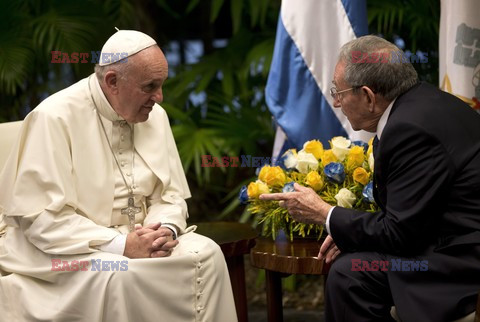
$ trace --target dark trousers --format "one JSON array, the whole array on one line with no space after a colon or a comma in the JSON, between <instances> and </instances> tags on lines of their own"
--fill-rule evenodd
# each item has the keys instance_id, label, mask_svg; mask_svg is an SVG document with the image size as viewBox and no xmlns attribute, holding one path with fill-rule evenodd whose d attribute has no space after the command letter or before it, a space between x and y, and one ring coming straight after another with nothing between
<instances>
[{"instance_id":1,"label":"dark trousers","mask_svg":"<svg viewBox=\"0 0 480 322\"><path fill-rule=\"evenodd\" d=\"M395 306L402 322L412 322L416 321L429 322L439 322L456 320L474 311L480 286L480 269L476 262L476 252L471 249L457 250L451 254L443 254L429 250L422 256L411 258L403 258L372 252L342 253L333 263L329 272L326 284L325 313L326 322L333 322L394 321L390 314L391 307ZM450 261L449 256L458 259L460 254L464 260L461 268L458 261ZM384 261L388 261L388 270L382 270ZM424 262L427 257L429 262Z\"/></svg>"},{"instance_id":2,"label":"dark trousers","mask_svg":"<svg viewBox=\"0 0 480 322\"><path fill-rule=\"evenodd\" d=\"M328 273L326 286L325 317L327 322L340 321L350 321L354 322L361 321L394 321L390 314L390 309L393 304L386 271L382 271L380 264L377 270L366 270L361 261L365 261L370 264L369 268L376 268L375 264L380 260L387 261L381 254L364 252L365 253L351 253L341 254L334 262Z\"/></svg>"}]
</instances>

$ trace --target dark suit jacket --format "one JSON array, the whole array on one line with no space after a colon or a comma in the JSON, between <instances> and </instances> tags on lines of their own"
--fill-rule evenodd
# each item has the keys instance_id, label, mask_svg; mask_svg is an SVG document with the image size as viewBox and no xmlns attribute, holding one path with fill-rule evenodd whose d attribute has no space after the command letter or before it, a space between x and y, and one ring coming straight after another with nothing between
<instances>
[{"instance_id":1,"label":"dark suit jacket","mask_svg":"<svg viewBox=\"0 0 480 322\"><path fill-rule=\"evenodd\" d=\"M396 99L380 140L376 152L374 175L377 189L377 202L382 210L376 213L364 213L339 207L335 208L330 219L331 234L338 247L344 252L375 251L396 258L428 260L428 272L388 272L390 288L401 318L405 320L430 321L452 320L473 311L477 293L480 289L480 115L456 97L425 83L420 83Z\"/></svg>"}]
</instances>

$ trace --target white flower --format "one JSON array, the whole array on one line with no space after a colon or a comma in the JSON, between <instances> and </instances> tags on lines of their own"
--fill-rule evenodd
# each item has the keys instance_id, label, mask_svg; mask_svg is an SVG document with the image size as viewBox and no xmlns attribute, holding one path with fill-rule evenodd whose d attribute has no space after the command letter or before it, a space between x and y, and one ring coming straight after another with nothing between
<instances>
[{"instance_id":1,"label":"white flower","mask_svg":"<svg viewBox=\"0 0 480 322\"><path fill-rule=\"evenodd\" d=\"M318 161L313 154L306 152L302 150L298 152L297 157L297 164L296 166L297 170L301 173L307 174L309 172L313 170L317 170L318 166Z\"/></svg>"},{"instance_id":2,"label":"white flower","mask_svg":"<svg viewBox=\"0 0 480 322\"><path fill-rule=\"evenodd\" d=\"M368 160L368 164L369 166L371 171L373 172L374 168L374 158L373 153L370 153Z\"/></svg>"},{"instance_id":3,"label":"white flower","mask_svg":"<svg viewBox=\"0 0 480 322\"><path fill-rule=\"evenodd\" d=\"M351 191L346 188L341 188L335 197L337 201L338 206L340 206L346 208L351 208L353 207L353 203L356 201L356 197Z\"/></svg>"},{"instance_id":4,"label":"white flower","mask_svg":"<svg viewBox=\"0 0 480 322\"><path fill-rule=\"evenodd\" d=\"M348 153L352 142L344 137L338 136L333 138L332 138L331 142L332 150L335 156L341 161L343 161Z\"/></svg>"},{"instance_id":5,"label":"white flower","mask_svg":"<svg viewBox=\"0 0 480 322\"><path fill-rule=\"evenodd\" d=\"M284 158L283 162L285 167L288 169L292 169L296 167L297 165L297 153L290 149L285 152L283 156Z\"/></svg>"}]
</instances>

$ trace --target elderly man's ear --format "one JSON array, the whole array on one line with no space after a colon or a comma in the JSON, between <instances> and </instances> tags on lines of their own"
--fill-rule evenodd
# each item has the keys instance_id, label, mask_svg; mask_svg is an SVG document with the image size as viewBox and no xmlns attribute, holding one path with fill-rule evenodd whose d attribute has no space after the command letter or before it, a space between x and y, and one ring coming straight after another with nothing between
<instances>
[{"instance_id":1,"label":"elderly man's ear","mask_svg":"<svg viewBox=\"0 0 480 322\"><path fill-rule=\"evenodd\" d=\"M106 87L109 92L116 95L118 92L118 86L117 81L118 83L118 77L116 72L111 70L105 74L104 81Z\"/></svg>"},{"instance_id":2,"label":"elderly man's ear","mask_svg":"<svg viewBox=\"0 0 480 322\"><path fill-rule=\"evenodd\" d=\"M374 112L375 105L376 101L375 93L368 87L367 86L363 86L361 89L364 94L364 100L365 98L367 105L368 103L368 108L370 112Z\"/></svg>"}]
</instances>

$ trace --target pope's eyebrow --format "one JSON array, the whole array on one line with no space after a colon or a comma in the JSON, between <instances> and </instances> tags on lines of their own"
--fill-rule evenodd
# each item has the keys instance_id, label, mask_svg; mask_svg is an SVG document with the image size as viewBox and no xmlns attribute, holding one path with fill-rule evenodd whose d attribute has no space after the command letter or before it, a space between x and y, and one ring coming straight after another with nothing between
<instances>
[{"instance_id":1,"label":"pope's eyebrow","mask_svg":"<svg viewBox=\"0 0 480 322\"><path fill-rule=\"evenodd\" d=\"M154 79L145 81L141 83L141 86L147 86L152 84L161 83L162 79L158 78L159 79Z\"/></svg>"}]
</instances>

